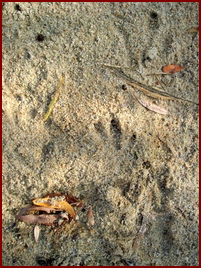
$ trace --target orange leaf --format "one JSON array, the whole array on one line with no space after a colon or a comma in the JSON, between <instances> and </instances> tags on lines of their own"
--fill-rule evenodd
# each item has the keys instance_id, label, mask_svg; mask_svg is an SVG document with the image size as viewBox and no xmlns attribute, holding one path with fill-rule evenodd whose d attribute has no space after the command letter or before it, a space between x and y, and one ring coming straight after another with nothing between
<instances>
[{"instance_id":1,"label":"orange leaf","mask_svg":"<svg viewBox=\"0 0 201 268\"><path fill-rule=\"evenodd\" d=\"M46 207L56 209L58 209L62 211L64 210L73 218L75 218L75 212L71 205L67 202L65 200L65 196L58 196L50 197L49 196L42 198L38 198L34 200L33 201L34 204L38 206Z\"/></svg>"},{"instance_id":2,"label":"orange leaf","mask_svg":"<svg viewBox=\"0 0 201 268\"><path fill-rule=\"evenodd\" d=\"M164 72L168 74L173 74L184 69L186 67L184 67L177 65L167 65L163 67L162 70Z\"/></svg>"},{"instance_id":3,"label":"orange leaf","mask_svg":"<svg viewBox=\"0 0 201 268\"><path fill-rule=\"evenodd\" d=\"M73 206L81 207L83 206L83 202L78 200L78 199L72 196L65 194L55 193L51 193L53 194L49 194L44 197L52 197L50 198L57 196L57 197L61 196L60 197L62 196L65 197L65 201L66 201Z\"/></svg>"}]
</instances>

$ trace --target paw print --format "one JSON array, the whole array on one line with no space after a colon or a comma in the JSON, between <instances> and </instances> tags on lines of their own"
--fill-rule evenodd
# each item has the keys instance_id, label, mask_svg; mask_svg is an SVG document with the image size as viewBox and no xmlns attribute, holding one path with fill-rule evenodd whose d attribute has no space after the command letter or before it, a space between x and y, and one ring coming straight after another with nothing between
<instances>
[{"instance_id":1,"label":"paw print","mask_svg":"<svg viewBox=\"0 0 201 268\"><path fill-rule=\"evenodd\" d=\"M117 118L113 115L112 114L112 118L110 122L109 129L109 134L111 137L113 141L114 147L117 149L115 150L120 150L121 148L121 143L122 135L121 126L118 118ZM98 123L94 124L95 129L99 134L103 140L104 141L108 140L108 134L106 132L105 128L101 122L100 120Z\"/></svg>"},{"instance_id":2,"label":"paw print","mask_svg":"<svg viewBox=\"0 0 201 268\"><path fill-rule=\"evenodd\" d=\"M114 143L117 150L120 150L121 148L121 137L122 135L120 123L118 119L118 118L113 117L113 119L111 121L110 126L110 130L111 134L113 137Z\"/></svg>"},{"instance_id":3,"label":"paw print","mask_svg":"<svg viewBox=\"0 0 201 268\"><path fill-rule=\"evenodd\" d=\"M119 119L112 114L112 115L110 119L109 124L105 125L100 121L99 121L93 125L99 137L101 137L102 141L108 145L106 146L110 145L107 143L110 143L116 151L120 151L121 149L125 151L126 150L130 152L133 151L136 144L136 135L135 133L129 137L126 137L122 130L122 128ZM134 155L135 161L137 158L136 151Z\"/></svg>"}]
</instances>

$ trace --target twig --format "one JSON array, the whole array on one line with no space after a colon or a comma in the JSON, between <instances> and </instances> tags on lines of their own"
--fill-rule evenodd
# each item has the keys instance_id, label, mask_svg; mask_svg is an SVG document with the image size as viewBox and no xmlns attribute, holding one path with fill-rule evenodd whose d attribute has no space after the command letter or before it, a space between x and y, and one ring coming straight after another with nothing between
<instances>
[{"instance_id":1,"label":"twig","mask_svg":"<svg viewBox=\"0 0 201 268\"><path fill-rule=\"evenodd\" d=\"M139 247L140 243L143 238L144 235L146 231L146 227L149 221L150 217L150 209L152 201L152 195L153 194L149 193L149 199L148 203L145 204L143 215L142 223L139 231L137 235L137 237L134 242L133 249L134 251Z\"/></svg>"},{"instance_id":2,"label":"twig","mask_svg":"<svg viewBox=\"0 0 201 268\"><path fill-rule=\"evenodd\" d=\"M155 98L159 98L163 99L170 100L182 101L192 103L198 105L200 104L190 100L188 100L175 96L172 95L166 92L160 90L156 88L146 85L131 78L125 74L122 70L118 70L115 68L107 66L108 67L112 69L115 74L124 79L126 79L128 84L134 88L146 94Z\"/></svg>"},{"instance_id":3,"label":"twig","mask_svg":"<svg viewBox=\"0 0 201 268\"><path fill-rule=\"evenodd\" d=\"M135 68L126 66L122 66L114 65L103 63L101 63L101 65L109 68L124 69L135 70L136 72Z\"/></svg>"}]
</instances>

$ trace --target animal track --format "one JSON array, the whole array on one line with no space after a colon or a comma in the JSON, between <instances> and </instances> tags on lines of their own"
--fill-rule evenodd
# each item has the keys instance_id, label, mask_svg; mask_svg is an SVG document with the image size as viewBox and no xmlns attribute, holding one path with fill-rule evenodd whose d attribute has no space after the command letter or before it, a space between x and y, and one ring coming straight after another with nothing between
<instances>
[{"instance_id":1,"label":"animal track","mask_svg":"<svg viewBox=\"0 0 201 268\"><path fill-rule=\"evenodd\" d=\"M99 133L103 140L106 140L108 137L103 126L101 122L99 121L98 123L94 124L94 126L97 132Z\"/></svg>"},{"instance_id":2,"label":"animal track","mask_svg":"<svg viewBox=\"0 0 201 268\"><path fill-rule=\"evenodd\" d=\"M110 126L110 130L113 137L116 149L119 150L121 149L121 137L122 135L120 123L118 119L117 118L113 118L111 121Z\"/></svg>"},{"instance_id":3,"label":"animal track","mask_svg":"<svg viewBox=\"0 0 201 268\"><path fill-rule=\"evenodd\" d=\"M121 126L118 118L114 117L114 115L112 115L112 118L110 122L109 127L110 136L112 137L113 143L117 151L121 149L121 143L122 135ZM105 128L101 122L100 121L95 124L94 125L95 129L99 134L104 141L107 141L109 138L109 134L107 134Z\"/></svg>"},{"instance_id":4,"label":"animal track","mask_svg":"<svg viewBox=\"0 0 201 268\"><path fill-rule=\"evenodd\" d=\"M110 121L108 125L104 125L101 121L99 121L93 125L96 131L101 138L104 142L105 143L110 142L118 152L120 149L124 150L129 159L128 160L136 161L138 158L135 147L137 138L135 133L134 133L129 137L125 137L122 132L122 128L119 119L112 114Z\"/></svg>"}]
</instances>

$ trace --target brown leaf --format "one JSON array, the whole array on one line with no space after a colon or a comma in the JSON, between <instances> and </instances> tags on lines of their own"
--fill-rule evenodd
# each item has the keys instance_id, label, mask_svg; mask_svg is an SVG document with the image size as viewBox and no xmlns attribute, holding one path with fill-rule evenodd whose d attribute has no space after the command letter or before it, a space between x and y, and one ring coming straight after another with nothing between
<instances>
[{"instance_id":1,"label":"brown leaf","mask_svg":"<svg viewBox=\"0 0 201 268\"><path fill-rule=\"evenodd\" d=\"M60 217L65 220L69 220L69 218L67 214L68 213L62 213L61 212Z\"/></svg>"},{"instance_id":2,"label":"brown leaf","mask_svg":"<svg viewBox=\"0 0 201 268\"><path fill-rule=\"evenodd\" d=\"M31 210L29 209L33 206L29 205L25 207L21 209L21 210L17 216L16 214L16 219L18 219L18 217L25 214L29 211Z\"/></svg>"},{"instance_id":3,"label":"brown leaf","mask_svg":"<svg viewBox=\"0 0 201 268\"><path fill-rule=\"evenodd\" d=\"M43 207L33 206L30 205L26 207L21 209L21 210L17 216L16 214L16 219L19 219L19 216L25 215L27 213L31 211L44 211L48 213L55 211L59 211L61 210L45 207Z\"/></svg>"},{"instance_id":4,"label":"brown leaf","mask_svg":"<svg viewBox=\"0 0 201 268\"><path fill-rule=\"evenodd\" d=\"M18 219L26 223L35 224L40 224L51 225L56 221L59 219L60 215L56 214L52 214L46 215L48 214L43 214L41 215L32 215L18 216Z\"/></svg>"},{"instance_id":5,"label":"brown leaf","mask_svg":"<svg viewBox=\"0 0 201 268\"><path fill-rule=\"evenodd\" d=\"M60 209L50 208L46 207L32 206L31 206L29 210L30 211L44 211L48 213L52 212L61 211Z\"/></svg>"},{"instance_id":6,"label":"brown leaf","mask_svg":"<svg viewBox=\"0 0 201 268\"><path fill-rule=\"evenodd\" d=\"M23 207L17 216L16 214L16 220L20 220L26 222L26 223L35 224L39 223L40 224L51 225L55 223L56 220L57 222L60 218L64 220L69 220L69 223L74 217L75 219L75 212L72 206L83 207L83 202L72 196L63 194L55 193L46 196L42 198L38 198L33 200L34 205L29 205L24 208ZM57 214L48 214L52 212L56 212L59 211L61 212L66 210L67 214L63 213ZM39 214L32 214L38 211L42 211L46 212L43 214L37 215ZM29 215L25 215L29 213L29 211L33 213Z\"/></svg>"},{"instance_id":7,"label":"brown leaf","mask_svg":"<svg viewBox=\"0 0 201 268\"><path fill-rule=\"evenodd\" d=\"M184 67L177 65L173 65L169 64L171 65L167 65L162 68L162 71L168 74L173 74L184 69L186 67Z\"/></svg>"},{"instance_id":8,"label":"brown leaf","mask_svg":"<svg viewBox=\"0 0 201 268\"><path fill-rule=\"evenodd\" d=\"M197 32L199 31L199 27L192 27L194 28L190 28L188 31L188 33L192 33Z\"/></svg>"}]
</instances>

